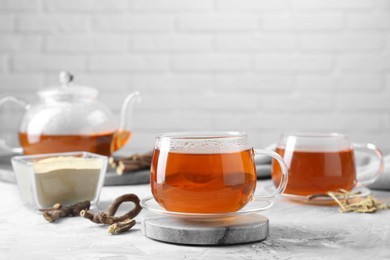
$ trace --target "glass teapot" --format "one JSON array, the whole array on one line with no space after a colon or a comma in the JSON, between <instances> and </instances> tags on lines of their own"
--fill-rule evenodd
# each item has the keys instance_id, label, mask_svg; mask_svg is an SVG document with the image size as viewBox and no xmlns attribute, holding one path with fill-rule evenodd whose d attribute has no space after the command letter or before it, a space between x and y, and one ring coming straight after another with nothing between
<instances>
[{"instance_id":1,"label":"glass teapot","mask_svg":"<svg viewBox=\"0 0 390 260\"><path fill-rule=\"evenodd\" d=\"M103 104L97 100L98 92L96 89L84 86L78 86L73 83L73 76L68 72L60 72L60 86L44 89L38 92L39 102L35 104L30 104L19 98L12 96L7 96L0 99L0 105L9 101L17 103L25 108L25 112L20 123L18 133L21 148L14 148L7 145L4 140L0 140L1 149L6 149L13 153L17 152L27 154L34 154L75 151L86 151L100 154L108 156L125 145L131 137L131 115L133 104L140 101L140 94L138 91L131 93L125 98L121 111L120 124L116 124L112 112Z\"/></svg>"}]
</instances>

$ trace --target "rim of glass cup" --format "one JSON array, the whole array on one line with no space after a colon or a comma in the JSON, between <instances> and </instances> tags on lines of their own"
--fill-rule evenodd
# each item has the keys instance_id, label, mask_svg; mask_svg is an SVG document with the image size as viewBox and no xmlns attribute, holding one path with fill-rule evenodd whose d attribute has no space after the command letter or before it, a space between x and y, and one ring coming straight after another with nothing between
<instances>
[{"instance_id":1,"label":"rim of glass cup","mask_svg":"<svg viewBox=\"0 0 390 260\"><path fill-rule=\"evenodd\" d=\"M163 138L176 139L180 140L181 139L185 140L192 139L219 139L234 138L247 137L247 133L246 132L236 131L191 131L185 132L187 131L184 131L180 132L172 132L162 133L157 135L157 138Z\"/></svg>"},{"instance_id":2,"label":"rim of glass cup","mask_svg":"<svg viewBox=\"0 0 390 260\"><path fill-rule=\"evenodd\" d=\"M319 133L313 132L290 132L292 133L286 132L288 133L284 133L280 136L284 137L293 136L291 137L306 138L323 138L321 139L330 138L348 138L348 136L347 135L335 132L317 132Z\"/></svg>"},{"instance_id":3,"label":"rim of glass cup","mask_svg":"<svg viewBox=\"0 0 390 260\"><path fill-rule=\"evenodd\" d=\"M289 133L285 133L280 136L276 146L280 148L293 147L300 147L300 149L306 149L310 148L312 152L313 151L324 151L324 149L331 151L340 151L340 149L349 149L353 148L353 144L350 139L349 136L342 134L334 132L298 132L296 133L293 132Z\"/></svg>"}]
</instances>

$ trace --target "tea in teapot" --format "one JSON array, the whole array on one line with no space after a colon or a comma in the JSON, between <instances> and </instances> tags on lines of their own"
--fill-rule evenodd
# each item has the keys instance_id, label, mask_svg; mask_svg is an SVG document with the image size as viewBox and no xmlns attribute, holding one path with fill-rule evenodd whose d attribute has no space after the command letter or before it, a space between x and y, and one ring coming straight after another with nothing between
<instances>
[{"instance_id":1,"label":"tea in teapot","mask_svg":"<svg viewBox=\"0 0 390 260\"><path fill-rule=\"evenodd\" d=\"M118 130L111 132L98 134L84 135L47 135L43 134L39 135L30 135L25 132L19 132L19 137L20 143L23 148L24 154L40 154L53 152L53 147L55 147L56 152L85 151L105 155L109 155L123 147L131 137L131 132L124 130ZM39 140L39 142L34 142L34 140Z\"/></svg>"},{"instance_id":2,"label":"tea in teapot","mask_svg":"<svg viewBox=\"0 0 390 260\"><path fill-rule=\"evenodd\" d=\"M8 101L12 101L24 106L26 110L21 120L18 133L21 146L24 154L35 154L61 152L84 151L105 155L109 155L121 148L127 143L131 136L131 126L130 118L132 107L135 101L140 102L140 92L133 92L127 96L122 106L120 125L116 124L112 113L106 106L97 100L98 91L94 88L83 86L78 86L73 83L73 76L67 72L62 72L60 75L61 86L45 89L38 92L39 102L31 105L16 97L5 97L0 100L0 104ZM17 151L17 148L7 147L12 151Z\"/></svg>"}]
</instances>

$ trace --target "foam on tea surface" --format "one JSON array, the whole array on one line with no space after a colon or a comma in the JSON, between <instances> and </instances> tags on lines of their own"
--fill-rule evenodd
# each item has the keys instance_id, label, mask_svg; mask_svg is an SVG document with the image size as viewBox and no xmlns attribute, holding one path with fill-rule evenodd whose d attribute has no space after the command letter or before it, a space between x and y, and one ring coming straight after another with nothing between
<instances>
[{"instance_id":1,"label":"foam on tea surface","mask_svg":"<svg viewBox=\"0 0 390 260\"><path fill-rule=\"evenodd\" d=\"M173 133L160 136L156 142L155 149L159 149L161 151L168 151L178 153L203 154L227 153L244 151L245 150L252 149L248 142L248 139L244 136L240 136L240 133L235 133L238 135L233 137L235 138L230 138L225 135L217 135L213 136L207 135L203 135L200 133L189 136L183 137ZM205 139L206 136L209 139Z\"/></svg>"}]
</instances>

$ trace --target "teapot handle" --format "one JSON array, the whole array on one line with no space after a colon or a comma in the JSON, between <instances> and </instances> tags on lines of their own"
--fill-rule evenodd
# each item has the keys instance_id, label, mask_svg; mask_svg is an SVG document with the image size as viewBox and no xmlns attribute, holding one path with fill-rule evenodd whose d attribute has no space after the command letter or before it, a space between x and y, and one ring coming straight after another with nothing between
<instances>
[{"instance_id":1,"label":"teapot handle","mask_svg":"<svg viewBox=\"0 0 390 260\"><path fill-rule=\"evenodd\" d=\"M120 149L127 143L130 138L132 133L131 122L131 117L130 117L132 109L134 102L138 102L138 104L141 100L140 93L137 91L130 94L126 97L122 106L120 118L120 124L119 128L114 134L110 149L112 153Z\"/></svg>"},{"instance_id":2,"label":"teapot handle","mask_svg":"<svg viewBox=\"0 0 390 260\"><path fill-rule=\"evenodd\" d=\"M135 92L129 94L125 99L121 109L120 122L120 130L126 130L131 132L131 117L130 117L132 110L133 105L136 101L138 104L141 100L140 92L139 91L135 91Z\"/></svg>"},{"instance_id":3,"label":"teapot handle","mask_svg":"<svg viewBox=\"0 0 390 260\"><path fill-rule=\"evenodd\" d=\"M0 106L1 106L8 102L12 102L22 107L27 110L29 107L30 106L28 102L20 98L18 98L14 96L5 96L0 98ZM0 138L0 150L7 151L5 152L21 154L23 153L23 148L19 147L12 147L8 145L4 139Z\"/></svg>"}]
</instances>

